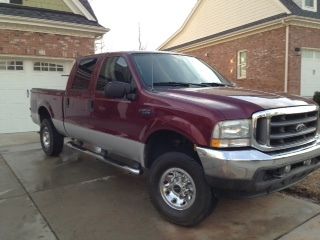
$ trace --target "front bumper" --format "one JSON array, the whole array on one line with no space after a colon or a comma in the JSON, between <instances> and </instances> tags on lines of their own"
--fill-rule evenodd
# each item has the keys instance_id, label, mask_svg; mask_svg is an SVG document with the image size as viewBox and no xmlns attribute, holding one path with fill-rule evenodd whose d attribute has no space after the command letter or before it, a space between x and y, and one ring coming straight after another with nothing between
<instances>
[{"instance_id":1,"label":"front bumper","mask_svg":"<svg viewBox=\"0 0 320 240\"><path fill-rule=\"evenodd\" d=\"M228 194L239 196L252 196L266 194L283 189L299 181L316 169L320 167L320 140L313 144L297 149L284 152L272 153L266 153L255 149L239 150L217 150L197 147L197 152L202 163L208 182L216 189ZM292 169L289 173L283 173L284 167L290 165ZM311 160L311 163L305 164L307 160Z\"/></svg>"}]
</instances>

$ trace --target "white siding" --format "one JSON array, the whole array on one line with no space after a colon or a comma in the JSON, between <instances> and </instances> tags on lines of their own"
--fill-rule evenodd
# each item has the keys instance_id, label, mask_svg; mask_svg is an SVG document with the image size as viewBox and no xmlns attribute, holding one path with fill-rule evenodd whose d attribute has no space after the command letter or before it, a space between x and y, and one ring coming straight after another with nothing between
<instances>
[{"instance_id":1,"label":"white siding","mask_svg":"<svg viewBox=\"0 0 320 240\"><path fill-rule=\"evenodd\" d=\"M230 1L222 0L202 0L198 7L185 25L181 32L179 33L161 48L164 49L175 46L211 35L231 29L269 17L277 15L285 12L285 8L280 5L282 4L275 2L278 0L234 0Z\"/></svg>"}]
</instances>

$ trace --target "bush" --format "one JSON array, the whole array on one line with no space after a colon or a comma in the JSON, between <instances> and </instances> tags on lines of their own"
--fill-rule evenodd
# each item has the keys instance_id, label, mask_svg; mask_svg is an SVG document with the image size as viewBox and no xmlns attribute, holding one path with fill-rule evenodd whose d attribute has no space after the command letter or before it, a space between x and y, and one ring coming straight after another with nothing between
<instances>
[{"instance_id":1,"label":"bush","mask_svg":"<svg viewBox=\"0 0 320 240\"><path fill-rule=\"evenodd\" d=\"M320 104L320 92L317 91L317 93L316 91L313 97L313 99L319 106Z\"/></svg>"}]
</instances>

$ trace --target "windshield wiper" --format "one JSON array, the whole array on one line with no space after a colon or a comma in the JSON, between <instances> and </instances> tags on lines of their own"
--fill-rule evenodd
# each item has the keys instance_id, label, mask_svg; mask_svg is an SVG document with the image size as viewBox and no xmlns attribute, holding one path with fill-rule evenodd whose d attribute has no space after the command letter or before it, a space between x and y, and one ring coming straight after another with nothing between
<instances>
[{"instance_id":1,"label":"windshield wiper","mask_svg":"<svg viewBox=\"0 0 320 240\"><path fill-rule=\"evenodd\" d=\"M200 83L199 85L207 86L216 87L225 86L229 86L229 85L221 83L211 82L207 83Z\"/></svg>"},{"instance_id":2,"label":"windshield wiper","mask_svg":"<svg viewBox=\"0 0 320 240\"><path fill-rule=\"evenodd\" d=\"M180 87L190 87L190 84L189 83L173 82L157 82L152 85L157 86L167 86L178 87L182 86Z\"/></svg>"}]
</instances>

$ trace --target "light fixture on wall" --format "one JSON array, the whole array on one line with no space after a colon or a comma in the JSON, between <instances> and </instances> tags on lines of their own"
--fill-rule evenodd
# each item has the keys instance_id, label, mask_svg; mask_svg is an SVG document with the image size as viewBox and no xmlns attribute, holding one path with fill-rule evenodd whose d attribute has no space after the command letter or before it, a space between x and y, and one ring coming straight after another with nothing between
<instances>
[{"instance_id":1,"label":"light fixture on wall","mask_svg":"<svg viewBox=\"0 0 320 240\"><path fill-rule=\"evenodd\" d=\"M207 51L204 55L205 57L209 57L209 53Z\"/></svg>"},{"instance_id":2,"label":"light fixture on wall","mask_svg":"<svg viewBox=\"0 0 320 240\"><path fill-rule=\"evenodd\" d=\"M296 56L301 56L301 48L297 47L295 49Z\"/></svg>"}]
</instances>

